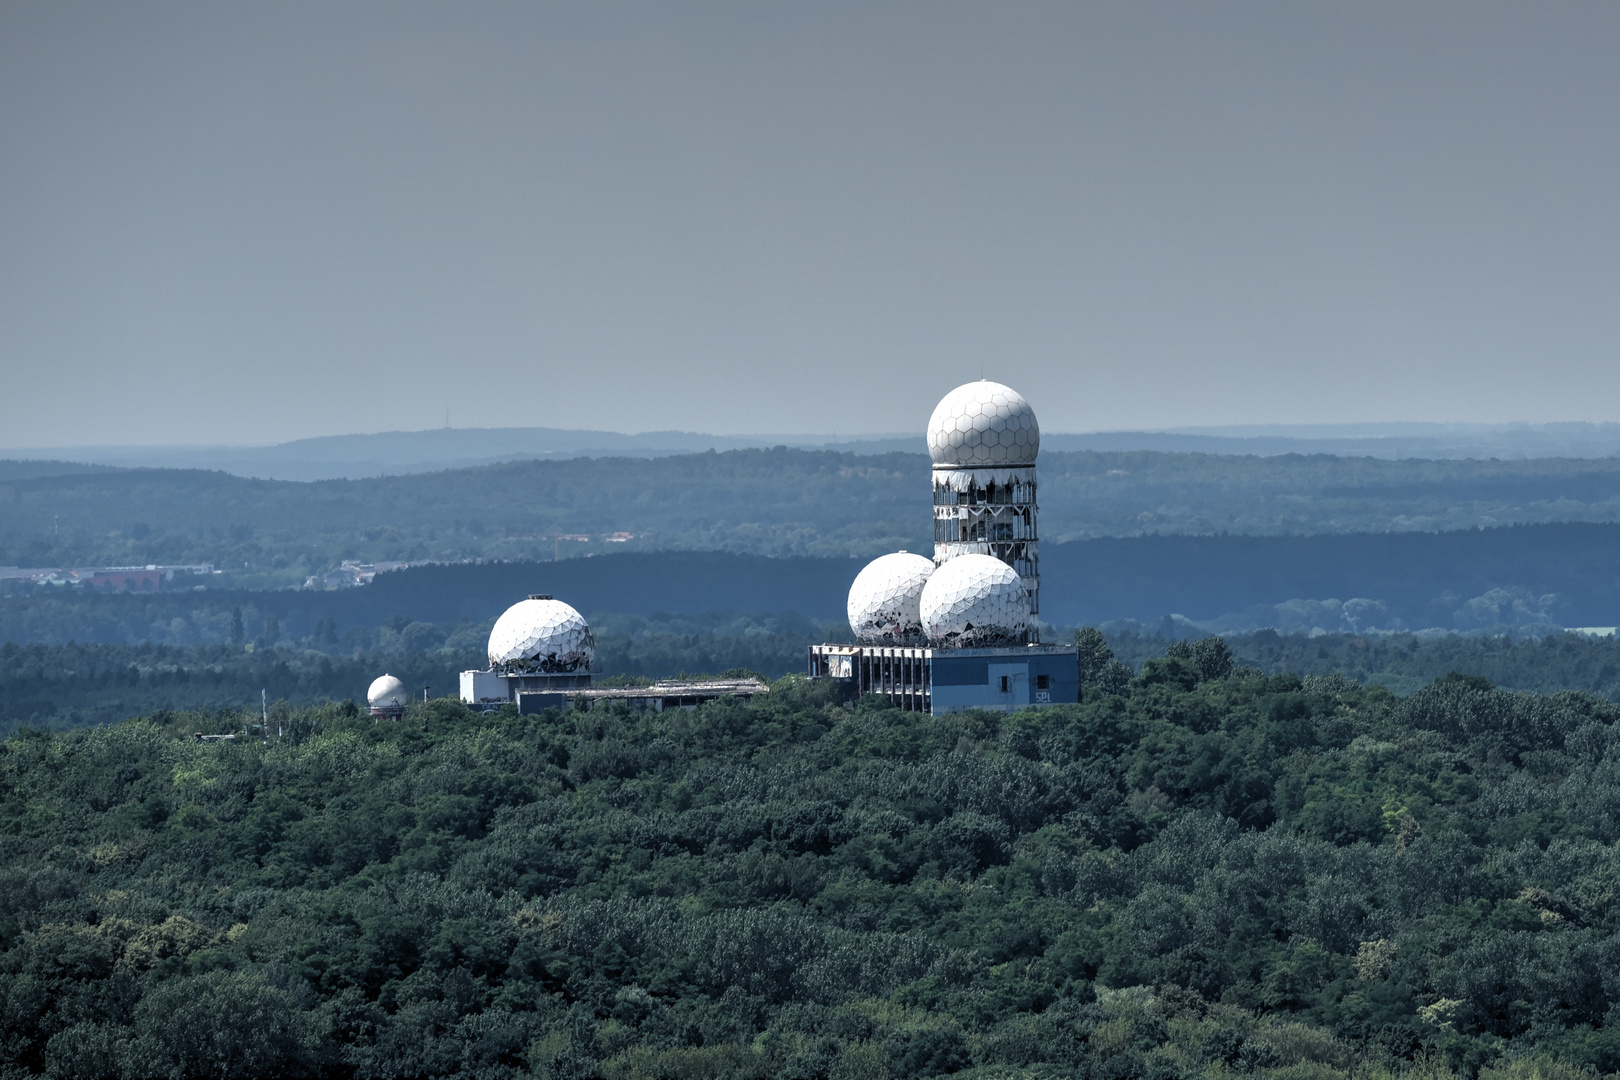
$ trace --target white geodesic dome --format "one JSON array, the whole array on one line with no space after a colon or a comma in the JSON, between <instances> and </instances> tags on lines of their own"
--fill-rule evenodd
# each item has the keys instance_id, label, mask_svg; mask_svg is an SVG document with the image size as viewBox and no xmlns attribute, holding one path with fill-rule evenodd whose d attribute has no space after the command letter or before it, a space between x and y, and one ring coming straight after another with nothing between
<instances>
[{"instance_id":1,"label":"white geodesic dome","mask_svg":"<svg viewBox=\"0 0 1620 1080\"><path fill-rule=\"evenodd\" d=\"M961 385L945 396L936 407L928 425L928 442L932 461L937 466L960 465L1029 465L1034 463L1039 451L1039 428L1032 408L1022 396L1007 386L986 380Z\"/></svg>"},{"instance_id":2,"label":"white geodesic dome","mask_svg":"<svg viewBox=\"0 0 1620 1080\"><path fill-rule=\"evenodd\" d=\"M965 648L1027 643L1032 625L1030 598L1019 575L1002 561L987 555L973 553L954 556L936 569L921 592L920 613L922 626L930 642L937 647Z\"/></svg>"},{"instance_id":3,"label":"white geodesic dome","mask_svg":"<svg viewBox=\"0 0 1620 1080\"><path fill-rule=\"evenodd\" d=\"M572 606L547 596L531 596L507 609L497 621L489 636L488 655L492 667L499 670L562 673L588 668L594 659L594 639L586 620Z\"/></svg>"},{"instance_id":4,"label":"white geodesic dome","mask_svg":"<svg viewBox=\"0 0 1620 1080\"><path fill-rule=\"evenodd\" d=\"M373 709L403 709L408 703L410 696L401 680L389 674L384 674L371 683L367 693L368 705Z\"/></svg>"},{"instance_id":5,"label":"white geodesic dome","mask_svg":"<svg viewBox=\"0 0 1620 1080\"><path fill-rule=\"evenodd\" d=\"M934 570L933 560L919 555L901 551L881 556L865 566L856 577L848 593L847 612L850 625L859 642L877 644L899 644L917 641L922 635L920 600L923 588Z\"/></svg>"}]
</instances>

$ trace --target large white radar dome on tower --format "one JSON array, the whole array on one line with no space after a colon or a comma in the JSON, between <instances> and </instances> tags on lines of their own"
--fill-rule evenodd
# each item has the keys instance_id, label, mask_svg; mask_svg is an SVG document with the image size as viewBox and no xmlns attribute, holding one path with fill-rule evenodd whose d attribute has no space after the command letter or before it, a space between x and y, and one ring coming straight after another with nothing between
<instances>
[{"instance_id":1,"label":"large white radar dome on tower","mask_svg":"<svg viewBox=\"0 0 1620 1080\"><path fill-rule=\"evenodd\" d=\"M1028 643L1033 622L1029 595L1017 573L1003 561L988 555L969 553L952 558L934 571L920 595L920 616L924 631L932 645L949 648L967 648Z\"/></svg>"},{"instance_id":2,"label":"large white radar dome on tower","mask_svg":"<svg viewBox=\"0 0 1620 1080\"><path fill-rule=\"evenodd\" d=\"M1040 435L1034 411L1019 393L1004 385L986 379L956 387L941 400L932 414L928 429L929 452L935 466L957 466L1032 465L1038 455Z\"/></svg>"},{"instance_id":3,"label":"large white radar dome on tower","mask_svg":"<svg viewBox=\"0 0 1620 1080\"><path fill-rule=\"evenodd\" d=\"M847 612L850 625L857 639L864 643L904 644L917 641L922 635L920 604L923 589L934 570L933 561L921 555L900 551L878 557L862 569L853 582L848 595Z\"/></svg>"},{"instance_id":4,"label":"large white radar dome on tower","mask_svg":"<svg viewBox=\"0 0 1620 1080\"><path fill-rule=\"evenodd\" d=\"M533 595L507 609L493 626L488 643L488 656L493 669L504 672L566 673L589 668L594 659L594 639L586 621L575 608L548 595Z\"/></svg>"}]
</instances>

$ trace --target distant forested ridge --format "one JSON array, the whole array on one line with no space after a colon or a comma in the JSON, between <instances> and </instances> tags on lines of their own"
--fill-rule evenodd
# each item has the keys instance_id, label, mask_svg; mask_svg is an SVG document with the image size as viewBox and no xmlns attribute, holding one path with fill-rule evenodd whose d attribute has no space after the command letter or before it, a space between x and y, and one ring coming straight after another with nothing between
<instances>
[{"instance_id":1,"label":"distant forested ridge","mask_svg":"<svg viewBox=\"0 0 1620 1080\"><path fill-rule=\"evenodd\" d=\"M366 632L400 618L439 625L493 620L511 604L532 593L553 593L585 613L608 612L644 616L676 612L693 617L721 611L786 611L821 620L842 620L848 588L862 563L850 559L772 558L721 552L647 552L551 562L416 567L379 575L371 585L343 590L254 590L129 594L57 591L0 598L0 641L52 644L79 641L215 644L228 640L233 610L244 612L246 634L257 635L269 615L277 617L279 632L297 638L313 636L324 619L340 640L356 629Z\"/></svg>"},{"instance_id":2,"label":"distant forested ridge","mask_svg":"<svg viewBox=\"0 0 1620 1080\"><path fill-rule=\"evenodd\" d=\"M1166 655L1114 693L1084 705L940 718L898 712L875 699L844 706L793 680L747 706L726 701L691 712L475 717L450 700L414 705L401 723L373 723L350 704L284 712L270 740L198 743L192 730L239 730L241 715L169 714L83 733L20 733L0 745L0 1067L4 1076L647 1077L913 1078L954 1074L1164 1080L1250 1075L1267 1080L1569 1080L1619 1069L1620 707L1580 695L1524 696L1453 676L1403 700L1332 677L1263 676L1241 668L1222 678Z\"/></svg>"},{"instance_id":3,"label":"distant forested ridge","mask_svg":"<svg viewBox=\"0 0 1620 1080\"><path fill-rule=\"evenodd\" d=\"M580 457L653 457L780 445L863 454L926 450L923 434L862 436L852 440L825 435L727 436L673 431L636 433L533 428L449 428L308 438L271 446L96 446L37 451L0 451L24 458L58 458L107 466L220 470L239 476L302 481L441 471L526 459L556 460ZM1410 423L1331 425L1280 425L1157 432L1042 433L1046 451L1159 451L1235 455L1325 454L1360 457L1445 459L1600 458L1620 455L1620 424L1563 423L1502 425Z\"/></svg>"},{"instance_id":4,"label":"distant forested ridge","mask_svg":"<svg viewBox=\"0 0 1620 1080\"><path fill-rule=\"evenodd\" d=\"M1204 628L1239 633L1265 627L1304 632L1383 632L1430 629L1543 635L1567 627L1616 626L1620 616L1620 525L1560 524L1449 532L1259 537L1227 535L1112 538L1042 545L1042 618L1061 627L1129 620L1151 625L1175 613ZM356 629L369 632L397 618L436 624L488 621L530 592L552 592L583 611L648 616L670 612L775 611L832 623L844 618L847 590L863 561L849 558L768 557L726 552L630 552L554 562L426 566L379 575L369 586L344 590L223 590L148 594L103 594L58 590L0 597L0 642L59 644L74 641L192 645L226 642L234 609L243 611L249 636L273 613L283 634L304 639L323 624L340 639Z\"/></svg>"},{"instance_id":5,"label":"distant forested ridge","mask_svg":"<svg viewBox=\"0 0 1620 1080\"><path fill-rule=\"evenodd\" d=\"M45 566L214 563L249 587L296 585L342 561L499 559L527 561L618 550L713 549L773 556L867 557L896 548L923 550L931 543L929 465L925 454L752 449L651 459L610 458L512 463L426 474L305 483L253 480L202 470L96 469L31 462L0 462L0 565ZM1110 536L1235 533L1269 535L1452 530L1519 523L1620 520L1620 459L1461 461L1386 460L1316 456L1251 457L1123 451L1044 453L1040 461L1041 534L1049 543ZM620 544L606 539L615 532L632 534Z\"/></svg>"},{"instance_id":6,"label":"distant forested ridge","mask_svg":"<svg viewBox=\"0 0 1620 1080\"><path fill-rule=\"evenodd\" d=\"M1160 536L1100 539L1042 548L1042 617L1071 624L1119 619L1153 620L1173 612L1220 629L1245 630L1263 627L1328 631L1425 629L1495 631L1617 625L1620 621L1620 525L1554 524L1446 532L1291 536Z\"/></svg>"}]
</instances>

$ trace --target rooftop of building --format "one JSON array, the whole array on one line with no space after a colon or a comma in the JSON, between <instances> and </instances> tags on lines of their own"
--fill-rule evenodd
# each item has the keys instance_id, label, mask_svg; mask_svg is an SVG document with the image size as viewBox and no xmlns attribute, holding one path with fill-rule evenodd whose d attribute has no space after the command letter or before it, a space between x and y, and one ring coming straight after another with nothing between
<instances>
[{"instance_id":1,"label":"rooftop of building","mask_svg":"<svg viewBox=\"0 0 1620 1080\"><path fill-rule=\"evenodd\" d=\"M758 678L703 680L667 680L640 687L594 687L566 692L568 696L597 699L665 698L679 696L737 696L768 693L770 688Z\"/></svg>"},{"instance_id":2,"label":"rooftop of building","mask_svg":"<svg viewBox=\"0 0 1620 1080\"><path fill-rule=\"evenodd\" d=\"M1070 645L1031 644L967 648L952 648L927 645L898 645L874 643L870 644L822 644L811 647L818 652L854 654L860 652L872 654L909 655L925 654L929 656L970 658L975 657L1005 656L1011 653L1023 655L1047 655L1072 654L1076 652L1076 646Z\"/></svg>"}]
</instances>

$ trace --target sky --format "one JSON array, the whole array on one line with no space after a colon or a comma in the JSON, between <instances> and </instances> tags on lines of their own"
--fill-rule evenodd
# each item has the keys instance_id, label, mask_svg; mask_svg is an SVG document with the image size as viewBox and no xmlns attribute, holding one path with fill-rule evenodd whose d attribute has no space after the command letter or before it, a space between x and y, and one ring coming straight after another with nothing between
<instances>
[{"instance_id":1,"label":"sky","mask_svg":"<svg viewBox=\"0 0 1620 1080\"><path fill-rule=\"evenodd\" d=\"M982 375L1020 388L1049 432L1280 423L1620 420L1620 3L1263 3L681 3L66 3L8 0L0 12L0 446L275 442L338 433L486 426L850 434L920 430L943 392Z\"/></svg>"}]
</instances>

